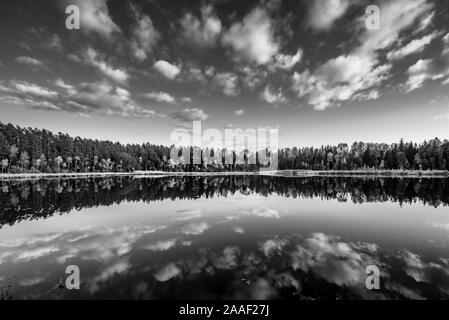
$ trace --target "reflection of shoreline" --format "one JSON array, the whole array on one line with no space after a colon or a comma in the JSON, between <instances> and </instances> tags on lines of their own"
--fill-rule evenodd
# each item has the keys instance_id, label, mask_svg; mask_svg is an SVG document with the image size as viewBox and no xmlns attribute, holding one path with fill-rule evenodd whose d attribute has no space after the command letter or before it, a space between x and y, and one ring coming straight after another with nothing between
<instances>
[{"instance_id":1,"label":"reflection of shoreline","mask_svg":"<svg viewBox=\"0 0 449 320\"><path fill-rule=\"evenodd\" d=\"M204 172L181 172L159 171L112 172L97 172L75 173L36 173L0 174L0 180L13 180L17 179L24 180L32 179L71 178L85 178L100 177L123 176L147 177L180 176L227 176L232 175L236 176L245 175L263 175L274 176L297 177L313 177L320 176L324 177L328 176L333 177L363 177L416 178L449 178L449 171L445 170L275 170L273 171L236 171Z\"/></svg>"},{"instance_id":2,"label":"reflection of shoreline","mask_svg":"<svg viewBox=\"0 0 449 320\"><path fill-rule=\"evenodd\" d=\"M118 176L82 178L24 179L14 179L2 181L0 185L0 228L6 224L13 224L19 221L43 218L50 216L57 212L69 212L75 208L79 210L96 206L108 206L126 201L130 202L142 201L146 203L168 199L172 200L224 197L238 193L246 195L256 194L266 198L270 195L297 198L316 198L359 204L367 202L394 202L400 205L418 203L435 207L449 206L449 184L446 179L417 178L380 178L373 176L363 178L334 176L299 177L252 175L221 175L211 176L186 176L154 175L150 177L142 176Z\"/></svg>"}]
</instances>

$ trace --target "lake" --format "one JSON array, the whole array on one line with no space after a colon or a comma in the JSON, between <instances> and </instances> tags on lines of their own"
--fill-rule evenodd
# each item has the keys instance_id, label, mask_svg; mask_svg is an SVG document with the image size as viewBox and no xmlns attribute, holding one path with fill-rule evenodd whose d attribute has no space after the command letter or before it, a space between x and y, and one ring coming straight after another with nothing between
<instances>
[{"instance_id":1,"label":"lake","mask_svg":"<svg viewBox=\"0 0 449 320\"><path fill-rule=\"evenodd\" d=\"M214 176L210 177L162 177L144 178L122 177L71 179L50 179L0 182L0 286L2 298L25 299L322 299L449 299L449 179L375 178L235 176ZM67 265L79 266L81 283L79 290L68 290L63 285ZM365 285L366 269L370 264L380 268L380 290L368 290Z\"/></svg>"}]
</instances>

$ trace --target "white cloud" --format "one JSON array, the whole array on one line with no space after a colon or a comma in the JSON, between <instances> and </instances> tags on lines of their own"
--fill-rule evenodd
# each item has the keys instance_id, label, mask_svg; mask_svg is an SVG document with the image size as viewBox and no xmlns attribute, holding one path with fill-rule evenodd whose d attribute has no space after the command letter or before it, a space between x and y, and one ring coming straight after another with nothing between
<instances>
[{"instance_id":1,"label":"white cloud","mask_svg":"<svg viewBox=\"0 0 449 320\"><path fill-rule=\"evenodd\" d=\"M435 13L434 11L430 11L426 16L421 19L419 28L415 31L418 32L425 30L431 23L435 15Z\"/></svg>"},{"instance_id":2,"label":"white cloud","mask_svg":"<svg viewBox=\"0 0 449 320\"><path fill-rule=\"evenodd\" d=\"M202 85L206 85L208 81L205 74L202 69L194 65L192 65L185 68L184 68L182 77L181 77L183 81L192 82L196 82Z\"/></svg>"},{"instance_id":3,"label":"white cloud","mask_svg":"<svg viewBox=\"0 0 449 320\"><path fill-rule=\"evenodd\" d=\"M225 95L230 96L234 96L238 95L239 91L238 82L238 76L232 73L225 72L223 73L216 73L214 77L214 81L215 85L219 87L223 92Z\"/></svg>"},{"instance_id":4,"label":"white cloud","mask_svg":"<svg viewBox=\"0 0 449 320\"><path fill-rule=\"evenodd\" d=\"M166 266L158 271L155 275L155 277L158 281L163 282L167 281L173 278L178 276L181 272L181 270L173 263L171 263Z\"/></svg>"},{"instance_id":5,"label":"white cloud","mask_svg":"<svg viewBox=\"0 0 449 320\"><path fill-rule=\"evenodd\" d=\"M448 33L442 38L445 43L448 44L449 44L449 33Z\"/></svg>"},{"instance_id":6,"label":"white cloud","mask_svg":"<svg viewBox=\"0 0 449 320\"><path fill-rule=\"evenodd\" d=\"M163 60L159 60L154 64L154 68L162 75L167 78L172 80L179 74L180 70L180 68Z\"/></svg>"},{"instance_id":7,"label":"white cloud","mask_svg":"<svg viewBox=\"0 0 449 320\"><path fill-rule=\"evenodd\" d=\"M284 103L287 101L283 93L280 88L278 91L274 91L270 86L266 86L264 90L261 94L262 99L267 102L271 104L279 104Z\"/></svg>"},{"instance_id":8,"label":"white cloud","mask_svg":"<svg viewBox=\"0 0 449 320\"><path fill-rule=\"evenodd\" d=\"M392 51L387 54L387 58L391 60L401 59L402 58L407 55L421 52L437 35L436 31L433 33L425 36L419 39L416 39L411 41L406 45L394 51Z\"/></svg>"},{"instance_id":9,"label":"white cloud","mask_svg":"<svg viewBox=\"0 0 449 320\"><path fill-rule=\"evenodd\" d=\"M361 101L368 100L375 100L380 97L379 91L377 90L368 90L370 91L366 91L358 93L353 96L355 100Z\"/></svg>"},{"instance_id":10,"label":"white cloud","mask_svg":"<svg viewBox=\"0 0 449 320\"><path fill-rule=\"evenodd\" d=\"M233 228L232 226L232 230L236 233L243 234L245 231L243 227L238 226L234 226Z\"/></svg>"},{"instance_id":11,"label":"white cloud","mask_svg":"<svg viewBox=\"0 0 449 320\"><path fill-rule=\"evenodd\" d=\"M240 116L244 114L244 110L242 109L238 109L240 110L237 110L233 113L237 116Z\"/></svg>"},{"instance_id":12,"label":"white cloud","mask_svg":"<svg viewBox=\"0 0 449 320\"><path fill-rule=\"evenodd\" d=\"M274 209L268 208L262 207L264 208L257 208L252 210L252 214L257 216L269 218L280 218L281 216L282 215L278 211Z\"/></svg>"},{"instance_id":13,"label":"white cloud","mask_svg":"<svg viewBox=\"0 0 449 320\"><path fill-rule=\"evenodd\" d=\"M147 93L142 95L143 97L155 100L159 102L174 103L175 103L175 98L169 94L165 92L159 91L161 92L153 92Z\"/></svg>"},{"instance_id":14,"label":"white cloud","mask_svg":"<svg viewBox=\"0 0 449 320\"><path fill-rule=\"evenodd\" d=\"M94 292L98 290L99 283L104 282L112 277L117 275L118 274L126 273L131 267L130 263L127 261L124 261L120 260L115 262L110 265L108 265L102 270L100 274L94 277L89 283L89 291Z\"/></svg>"},{"instance_id":15,"label":"white cloud","mask_svg":"<svg viewBox=\"0 0 449 320\"><path fill-rule=\"evenodd\" d=\"M164 251L168 250L172 248L176 245L177 240L175 239L168 239L170 240L160 241L159 241L153 244L151 244L144 246L144 248L149 250L156 251Z\"/></svg>"},{"instance_id":16,"label":"white cloud","mask_svg":"<svg viewBox=\"0 0 449 320\"><path fill-rule=\"evenodd\" d=\"M67 100L67 104L75 108L76 109L77 109L81 112L87 111L91 108L89 106L85 105L69 100L68 102Z\"/></svg>"},{"instance_id":17,"label":"white cloud","mask_svg":"<svg viewBox=\"0 0 449 320\"><path fill-rule=\"evenodd\" d=\"M31 57L25 56L20 56L16 58L15 61L16 62L20 64L28 65L34 67L40 67L44 66L43 62L37 59Z\"/></svg>"},{"instance_id":18,"label":"white cloud","mask_svg":"<svg viewBox=\"0 0 449 320\"><path fill-rule=\"evenodd\" d=\"M52 98L57 96L57 92L51 90L25 81L12 81L11 83L14 88L19 92L24 94L28 94L34 96L46 98Z\"/></svg>"},{"instance_id":19,"label":"white cloud","mask_svg":"<svg viewBox=\"0 0 449 320\"><path fill-rule=\"evenodd\" d=\"M414 65L410 66L406 73L410 76L409 77L405 85L405 91L408 92L419 88L423 85L426 80L439 78L440 76L432 74L431 67L432 59L419 59Z\"/></svg>"},{"instance_id":20,"label":"white cloud","mask_svg":"<svg viewBox=\"0 0 449 320\"><path fill-rule=\"evenodd\" d=\"M442 262L446 264L445 266L439 263L432 262L428 262L420 256L407 250L403 250L401 257L404 263L405 263L403 269L406 274L417 282L422 283L433 283L434 281L435 274L438 274L441 284L448 283L442 279L447 279L449 277L449 273L445 259L441 259ZM446 285L437 286L439 290L443 291L447 290Z\"/></svg>"},{"instance_id":21,"label":"white cloud","mask_svg":"<svg viewBox=\"0 0 449 320\"><path fill-rule=\"evenodd\" d=\"M449 63L449 33L448 33L442 38L444 47L443 46L442 56L445 56L446 58L446 62ZM448 67L449 69L449 64Z\"/></svg>"},{"instance_id":22,"label":"white cloud","mask_svg":"<svg viewBox=\"0 0 449 320\"><path fill-rule=\"evenodd\" d=\"M116 228L92 228L88 227L79 228L75 231L59 233L50 233L37 236L1 241L2 251L0 255L0 260L15 263L24 263L35 259L39 259L50 265L65 265L69 259L76 257L81 260L96 264L95 270L85 274L85 287L92 293L108 286L107 280L117 275L126 273L132 265L129 261L129 253L133 248L137 248L143 236L164 228L162 225L146 225L142 226L124 226ZM22 277L21 285L32 285L38 282L38 277L46 277L49 282L48 273L42 267L40 272L33 272L32 277ZM158 273L158 278L162 280L173 273L173 268L163 268L165 272Z\"/></svg>"},{"instance_id":23,"label":"white cloud","mask_svg":"<svg viewBox=\"0 0 449 320\"><path fill-rule=\"evenodd\" d=\"M275 238L273 239L269 239L259 244L259 246L260 250L264 252L265 256L269 257L275 253L277 253L281 252L283 248L288 242L288 240L284 239L279 239Z\"/></svg>"},{"instance_id":24,"label":"white cloud","mask_svg":"<svg viewBox=\"0 0 449 320\"><path fill-rule=\"evenodd\" d=\"M332 26L336 20L343 16L346 12L350 4L348 0L315 0L310 3L307 19L308 25L317 30L329 30Z\"/></svg>"},{"instance_id":25,"label":"white cloud","mask_svg":"<svg viewBox=\"0 0 449 320\"><path fill-rule=\"evenodd\" d=\"M317 110L322 110L335 105L343 101L358 99L362 96L358 95L361 91L370 89L379 84L389 76L391 65L384 65L373 67L373 62L367 57L363 58L358 56L341 56L330 60L320 67L312 74L307 70L301 73L294 72L293 78L293 89L297 92L300 97L308 95L308 103L312 105ZM378 95L364 96L377 99Z\"/></svg>"},{"instance_id":26,"label":"white cloud","mask_svg":"<svg viewBox=\"0 0 449 320\"><path fill-rule=\"evenodd\" d=\"M330 59L313 71L306 70L301 73L295 72L292 78L293 82L293 88L300 98L306 96L307 102L317 110L322 110L334 106L339 106L343 101L366 99L377 99L381 94L377 87L386 79L390 77L391 64L379 65L379 50L387 48L397 41L400 33L411 26L420 17L429 13L432 8L425 0L395 0L382 3L380 9L382 13L381 28L375 31L363 29L358 39L360 44L353 49L350 53ZM408 47L407 51L413 49Z\"/></svg>"},{"instance_id":27,"label":"white cloud","mask_svg":"<svg viewBox=\"0 0 449 320\"><path fill-rule=\"evenodd\" d=\"M129 78L129 74L125 71L118 68L115 68L108 64L106 61L102 60L97 51L90 47L84 52L84 60L86 63L96 67L101 73L116 82L120 84L126 84Z\"/></svg>"},{"instance_id":28,"label":"white cloud","mask_svg":"<svg viewBox=\"0 0 449 320\"><path fill-rule=\"evenodd\" d=\"M31 106L38 109L53 110L51 111L61 110L61 108L53 103L48 101L36 100L29 98L27 98L23 100L23 104Z\"/></svg>"},{"instance_id":29,"label":"white cloud","mask_svg":"<svg viewBox=\"0 0 449 320\"><path fill-rule=\"evenodd\" d=\"M5 102L3 103L19 105L24 104L22 100L20 98L13 96L0 96L0 101Z\"/></svg>"},{"instance_id":30,"label":"white cloud","mask_svg":"<svg viewBox=\"0 0 449 320\"><path fill-rule=\"evenodd\" d=\"M278 54L274 56L274 67L286 70L290 70L294 65L298 63L301 59L303 52L301 49L298 49L295 55L279 54Z\"/></svg>"},{"instance_id":31,"label":"white cloud","mask_svg":"<svg viewBox=\"0 0 449 320\"><path fill-rule=\"evenodd\" d=\"M61 110L61 108L52 102L44 100L45 99L39 98L41 99L37 99L34 97L21 97L21 98L14 96L0 96L0 101L10 104L23 105L30 106L37 109L48 110L52 111Z\"/></svg>"},{"instance_id":32,"label":"white cloud","mask_svg":"<svg viewBox=\"0 0 449 320\"><path fill-rule=\"evenodd\" d=\"M321 66L312 74L307 70L300 74L295 72L293 76L293 89L297 92L299 97L309 94L308 102L317 110L321 110L331 106L333 102L348 100L356 91L366 88L363 83L371 68L372 62L367 58L364 59L357 56L341 56L329 60Z\"/></svg>"},{"instance_id":33,"label":"white cloud","mask_svg":"<svg viewBox=\"0 0 449 320\"><path fill-rule=\"evenodd\" d=\"M261 207L259 208L255 208L250 211L246 210L241 210L238 212L239 214L254 215L259 217L270 218L280 218L287 212L282 213L277 210L271 208L265 207Z\"/></svg>"},{"instance_id":34,"label":"white cloud","mask_svg":"<svg viewBox=\"0 0 449 320\"><path fill-rule=\"evenodd\" d=\"M192 98L188 97L183 97L182 96L181 101L189 103L192 103L193 102Z\"/></svg>"},{"instance_id":35,"label":"white cloud","mask_svg":"<svg viewBox=\"0 0 449 320\"><path fill-rule=\"evenodd\" d=\"M430 59L420 59L413 65L409 67L408 72L414 74L424 72L428 70L431 62L433 61Z\"/></svg>"},{"instance_id":36,"label":"white cloud","mask_svg":"<svg viewBox=\"0 0 449 320\"><path fill-rule=\"evenodd\" d=\"M58 94L57 92L35 84L24 81L18 81L12 80L5 86L0 84L0 91L10 94L0 98L2 102L12 104L30 106L36 109L50 110L53 111L62 109L57 102Z\"/></svg>"},{"instance_id":37,"label":"white cloud","mask_svg":"<svg viewBox=\"0 0 449 320\"><path fill-rule=\"evenodd\" d=\"M230 246L224 248L222 255L218 257L213 257L212 260L212 264L213 264L215 268L220 269L229 270L237 267L238 265L238 257L240 253L240 251L238 247Z\"/></svg>"},{"instance_id":38,"label":"white cloud","mask_svg":"<svg viewBox=\"0 0 449 320\"><path fill-rule=\"evenodd\" d=\"M400 32L409 27L419 18L429 13L432 8L432 4L427 3L426 0L396 0L383 2L380 7L381 17L381 28L374 32L367 30L361 35L360 40L361 45L358 50L362 54L372 54L377 50L384 49L391 45L398 40Z\"/></svg>"},{"instance_id":39,"label":"white cloud","mask_svg":"<svg viewBox=\"0 0 449 320\"><path fill-rule=\"evenodd\" d=\"M324 64L320 66L316 72L316 75L328 83L332 85L340 83L345 83L361 78L366 75L370 71L373 64L372 59L368 56L347 55L347 56L342 55L335 58L329 60Z\"/></svg>"},{"instance_id":40,"label":"white cloud","mask_svg":"<svg viewBox=\"0 0 449 320\"><path fill-rule=\"evenodd\" d=\"M180 23L183 29L182 32L183 37L187 43L192 43L201 47L211 47L215 45L218 37L222 29L222 25L220 19L216 15L212 7L210 6L206 6L201 9L201 15L200 20L191 13L186 13L181 20Z\"/></svg>"},{"instance_id":41,"label":"white cloud","mask_svg":"<svg viewBox=\"0 0 449 320\"><path fill-rule=\"evenodd\" d=\"M210 227L207 223L203 222L198 222L200 223L191 223L182 227L181 229L181 233L188 235L198 235L202 233Z\"/></svg>"},{"instance_id":42,"label":"white cloud","mask_svg":"<svg viewBox=\"0 0 449 320\"><path fill-rule=\"evenodd\" d=\"M212 77L213 76L215 72L215 68L212 66L205 68L205 72L204 72L208 77Z\"/></svg>"},{"instance_id":43,"label":"white cloud","mask_svg":"<svg viewBox=\"0 0 449 320\"><path fill-rule=\"evenodd\" d=\"M202 216L202 210L200 209L196 209L192 210L178 210L175 212L183 214L182 215L171 220L175 221L185 221L194 219L198 218Z\"/></svg>"},{"instance_id":44,"label":"white cloud","mask_svg":"<svg viewBox=\"0 0 449 320\"><path fill-rule=\"evenodd\" d=\"M253 68L249 66L245 66L241 71L241 79L242 85L246 88L250 90L253 90L261 85L263 81L268 75L267 71L266 70L262 70L259 68Z\"/></svg>"},{"instance_id":45,"label":"white cloud","mask_svg":"<svg viewBox=\"0 0 449 320\"><path fill-rule=\"evenodd\" d=\"M154 47L160 39L160 33L156 30L150 17L141 13L134 5L131 5L131 8L134 14L136 20L136 24L133 31L133 35L134 37L131 42L131 47L132 53L137 60L141 62L147 58L148 54L152 52Z\"/></svg>"},{"instance_id":46,"label":"white cloud","mask_svg":"<svg viewBox=\"0 0 449 320\"><path fill-rule=\"evenodd\" d=\"M73 95L77 92L75 87L71 85L66 83L60 78L59 78L55 80L54 85L65 90L68 94Z\"/></svg>"},{"instance_id":47,"label":"white cloud","mask_svg":"<svg viewBox=\"0 0 449 320\"><path fill-rule=\"evenodd\" d=\"M16 263L18 261L25 262L43 257L47 256L51 254L59 251L58 247L54 246L48 246L46 247L40 247L27 250L23 250L23 251L19 253L15 260Z\"/></svg>"},{"instance_id":48,"label":"white cloud","mask_svg":"<svg viewBox=\"0 0 449 320\"><path fill-rule=\"evenodd\" d=\"M129 91L125 89L120 87L116 87L115 91L116 89L117 98L122 101L126 101L129 100L131 95Z\"/></svg>"},{"instance_id":49,"label":"white cloud","mask_svg":"<svg viewBox=\"0 0 449 320\"><path fill-rule=\"evenodd\" d=\"M294 270L301 270L306 273L311 272L317 277L323 278L330 282L338 285L353 286L362 285L364 289L364 281L366 277L364 265L373 264L378 265L377 261L370 255L363 252L354 244L343 242L338 238L320 233L314 233L302 243L298 245L296 251L290 253L292 261L292 266Z\"/></svg>"},{"instance_id":50,"label":"white cloud","mask_svg":"<svg viewBox=\"0 0 449 320\"><path fill-rule=\"evenodd\" d=\"M238 58L241 58L255 62L258 64L264 64L270 61L274 55L278 52L279 46L273 39L272 22L266 11L263 9L258 7L253 10L240 22L234 23L224 34L222 38L223 45L231 47L236 53Z\"/></svg>"},{"instance_id":51,"label":"white cloud","mask_svg":"<svg viewBox=\"0 0 449 320\"><path fill-rule=\"evenodd\" d=\"M80 10L80 23L81 27L80 30L88 33L95 32L107 38L111 37L113 33L120 32L120 28L114 23L110 16L107 4L107 0L77 0L72 3L79 6Z\"/></svg>"},{"instance_id":52,"label":"white cloud","mask_svg":"<svg viewBox=\"0 0 449 320\"><path fill-rule=\"evenodd\" d=\"M133 100L129 91L123 88L103 81L104 82L85 83L81 83L77 93L74 95L69 95L65 97L78 105L71 103L71 107L76 109L72 111L80 111L84 112L87 106L92 113L92 111L125 117L148 117L157 116L155 111L142 108Z\"/></svg>"},{"instance_id":53,"label":"white cloud","mask_svg":"<svg viewBox=\"0 0 449 320\"><path fill-rule=\"evenodd\" d=\"M198 108L184 108L184 109L176 111L170 114L171 117L182 122L201 121L205 121L208 117L208 115L202 110Z\"/></svg>"}]
</instances>

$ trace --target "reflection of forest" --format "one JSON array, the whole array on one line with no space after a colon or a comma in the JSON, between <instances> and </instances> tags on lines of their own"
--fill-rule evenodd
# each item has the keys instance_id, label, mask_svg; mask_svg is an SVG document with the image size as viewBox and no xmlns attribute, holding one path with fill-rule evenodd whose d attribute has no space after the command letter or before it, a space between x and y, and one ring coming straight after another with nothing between
<instances>
[{"instance_id":1,"label":"reflection of forest","mask_svg":"<svg viewBox=\"0 0 449 320\"><path fill-rule=\"evenodd\" d=\"M94 206L107 206L125 201L141 201L148 202L169 199L194 199L202 197L227 196L239 192L246 194L255 193L266 197L272 194L287 197L302 197L306 198L319 197L323 199L336 199L340 201L351 201L355 203L396 201L400 204L420 202L436 207L449 204L449 179L418 179L372 178L372 179L333 177L296 178L259 176L217 176L215 177L169 177L146 179L138 179L131 177L47 180L9 181L2 182L0 193L0 226L7 224L11 225L19 221L43 218L58 213L62 213Z\"/></svg>"}]
</instances>

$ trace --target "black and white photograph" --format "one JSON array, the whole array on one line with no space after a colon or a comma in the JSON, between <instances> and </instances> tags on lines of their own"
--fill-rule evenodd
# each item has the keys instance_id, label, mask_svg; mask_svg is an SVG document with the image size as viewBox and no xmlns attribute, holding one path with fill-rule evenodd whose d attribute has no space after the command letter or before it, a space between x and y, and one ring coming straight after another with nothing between
<instances>
[{"instance_id":1,"label":"black and white photograph","mask_svg":"<svg viewBox=\"0 0 449 320\"><path fill-rule=\"evenodd\" d=\"M172 313L184 319L242 316L268 318L274 311L274 301L294 303L318 300L449 300L449 2L433 0L186 0L1 0L0 7L0 306L8 300L121 300L184 301ZM197 301L224 302L206 307Z\"/></svg>"}]
</instances>

